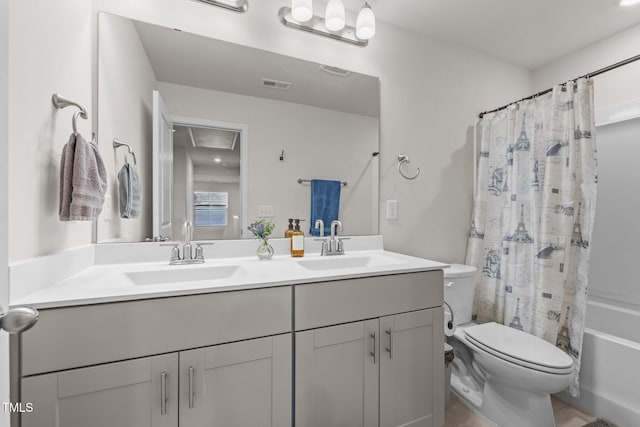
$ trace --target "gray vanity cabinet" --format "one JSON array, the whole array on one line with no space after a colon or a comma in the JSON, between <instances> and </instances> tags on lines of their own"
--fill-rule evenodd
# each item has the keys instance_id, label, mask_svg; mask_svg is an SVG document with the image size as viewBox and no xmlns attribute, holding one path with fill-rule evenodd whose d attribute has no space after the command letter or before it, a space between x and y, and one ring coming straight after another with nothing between
<instances>
[{"instance_id":1,"label":"gray vanity cabinet","mask_svg":"<svg viewBox=\"0 0 640 427\"><path fill-rule=\"evenodd\" d=\"M424 272L339 281L323 284L296 286L296 362L295 415L297 427L354 426L364 427L381 426L441 427L444 423L444 383L442 285L442 271Z\"/></svg>"},{"instance_id":2,"label":"gray vanity cabinet","mask_svg":"<svg viewBox=\"0 0 640 427\"><path fill-rule=\"evenodd\" d=\"M22 414L22 427L155 427L176 427L178 420L178 354L169 354L47 374L25 378L22 382L22 401L33 403L34 412Z\"/></svg>"},{"instance_id":3,"label":"gray vanity cabinet","mask_svg":"<svg viewBox=\"0 0 640 427\"><path fill-rule=\"evenodd\" d=\"M22 427L58 426L63 427L175 427L179 426L198 427L227 427L232 426L277 427L290 425L291 413L291 334L279 335L169 354L25 378L22 383L23 401L33 403L34 409L32 413L22 415Z\"/></svg>"},{"instance_id":4,"label":"gray vanity cabinet","mask_svg":"<svg viewBox=\"0 0 640 427\"><path fill-rule=\"evenodd\" d=\"M291 425L291 381L292 365L291 334L281 335L180 352L180 408L179 425L191 427L229 427L233 426L278 427Z\"/></svg>"},{"instance_id":5,"label":"gray vanity cabinet","mask_svg":"<svg viewBox=\"0 0 640 427\"><path fill-rule=\"evenodd\" d=\"M380 427L435 427L440 426L439 420L443 422L444 394L443 396L444 383L442 334L443 330L443 308L435 308L380 318Z\"/></svg>"},{"instance_id":6,"label":"gray vanity cabinet","mask_svg":"<svg viewBox=\"0 0 640 427\"><path fill-rule=\"evenodd\" d=\"M285 427L291 425L292 380L291 286L269 288L40 310L40 321L22 337L22 355L21 402L33 402L34 412L22 414L22 427L211 427L256 426Z\"/></svg>"},{"instance_id":7,"label":"gray vanity cabinet","mask_svg":"<svg viewBox=\"0 0 640 427\"><path fill-rule=\"evenodd\" d=\"M296 427L343 426L378 426L378 366L373 355L373 349L377 347L372 336L378 332L378 320L374 319L296 333Z\"/></svg>"}]
</instances>

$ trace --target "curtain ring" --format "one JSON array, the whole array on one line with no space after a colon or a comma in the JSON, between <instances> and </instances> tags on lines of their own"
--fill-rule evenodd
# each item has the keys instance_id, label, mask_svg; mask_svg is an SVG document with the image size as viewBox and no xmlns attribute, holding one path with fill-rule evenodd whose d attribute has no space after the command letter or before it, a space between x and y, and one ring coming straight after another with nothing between
<instances>
[{"instance_id":1,"label":"curtain ring","mask_svg":"<svg viewBox=\"0 0 640 427\"><path fill-rule=\"evenodd\" d=\"M417 178L419 176L420 172L420 168L418 166L416 172L413 176L407 176L402 170L402 166L405 164L409 164L410 160L408 156L403 154L399 154L397 157L398 161L398 171L401 175L403 177L408 180L413 180Z\"/></svg>"}]
</instances>

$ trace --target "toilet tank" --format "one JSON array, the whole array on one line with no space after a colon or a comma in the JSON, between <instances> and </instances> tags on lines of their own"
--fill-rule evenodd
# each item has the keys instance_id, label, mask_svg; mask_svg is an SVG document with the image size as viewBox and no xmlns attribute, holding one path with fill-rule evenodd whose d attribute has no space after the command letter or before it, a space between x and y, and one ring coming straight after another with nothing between
<instances>
[{"instance_id":1,"label":"toilet tank","mask_svg":"<svg viewBox=\"0 0 640 427\"><path fill-rule=\"evenodd\" d=\"M451 264L450 268L443 269L444 281L444 299L452 308L456 325L461 325L472 321L471 319L475 289L475 282L474 278L477 269L473 266L458 264Z\"/></svg>"}]
</instances>

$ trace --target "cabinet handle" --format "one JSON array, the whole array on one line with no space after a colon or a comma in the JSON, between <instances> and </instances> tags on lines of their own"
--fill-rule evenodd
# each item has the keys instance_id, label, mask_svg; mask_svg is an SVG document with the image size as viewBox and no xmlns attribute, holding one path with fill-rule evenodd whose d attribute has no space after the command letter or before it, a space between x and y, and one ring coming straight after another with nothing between
<instances>
[{"instance_id":1,"label":"cabinet handle","mask_svg":"<svg viewBox=\"0 0 640 427\"><path fill-rule=\"evenodd\" d=\"M385 332L389 337L389 347L385 349L389 354L389 359L392 359L393 357L393 332L391 328L388 328Z\"/></svg>"},{"instance_id":2,"label":"cabinet handle","mask_svg":"<svg viewBox=\"0 0 640 427\"><path fill-rule=\"evenodd\" d=\"M166 414L167 406L167 373L168 372L164 371L161 374L161 394L160 398L161 402L161 415L165 415Z\"/></svg>"},{"instance_id":3,"label":"cabinet handle","mask_svg":"<svg viewBox=\"0 0 640 427\"><path fill-rule=\"evenodd\" d=\"M373 341L373 351L369 353L371 354L369 355L373 357L373 363L375 364L377 363L376 348L377 347L376 342L376 333L375 331L369 335L372 339Z\"/></svg>"},{"instance_id":4,"label":"cabinet handle","mask_svg":"<svg viewBox=\"0 0 640 427\"><path fill-rule=\"evenodd\" d=\"M189 382L188 386L189 400L189 407L191 410L194 406L195 387L194 386L194 369L193 367L189 367Z\"/></svg>"}]
</instances>

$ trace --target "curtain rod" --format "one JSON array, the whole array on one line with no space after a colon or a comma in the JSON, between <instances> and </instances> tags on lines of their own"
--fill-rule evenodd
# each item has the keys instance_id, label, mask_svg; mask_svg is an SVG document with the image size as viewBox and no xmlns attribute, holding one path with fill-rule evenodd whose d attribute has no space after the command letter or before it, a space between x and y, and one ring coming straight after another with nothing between
<instances>
[{"instance_id":1,"label":"curtain rod","mask_svg":"<svg viewBox=\"0 0 640 427\"><path fill-rule=\"evenodd\" d=\"M633 62L640 60L640 55L637 55L613 64L595 71L581 76L572 80L575 81L581 78L587 78L596 76L615 69ZM511 105L543 95L550 92L554 89L552 88L545 90L521 99L510 103L498 108L480 113L478 117L482 119L485 114L496 112L505 109Z\"/></svg>"}]
</instances>

